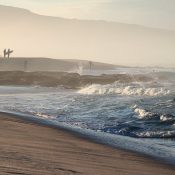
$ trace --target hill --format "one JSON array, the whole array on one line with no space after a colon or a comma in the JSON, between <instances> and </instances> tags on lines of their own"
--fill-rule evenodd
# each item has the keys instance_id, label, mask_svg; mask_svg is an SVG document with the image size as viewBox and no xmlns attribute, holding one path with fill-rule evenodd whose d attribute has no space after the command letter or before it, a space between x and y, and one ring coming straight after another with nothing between
<instances>
[{"instance_id":1,"label":"hill","mask_svg":"<svg viewBox=\"0 0 175 175\"><path fill-rule=\"evenodd\" d=\"M173 61L175 54L174 50L175 46L175 31L171 31L160 29L150 28L136 25L113 22L99 21L85 20L67 19L55 17L51 17L35 14L27 10L13 7L4 6L0 6L0 19L1 23L0 30L0 50L11 47L10 48L14 49L14 56L43 57L67 59L83 59L116 64L129 65L144 65L175 66L175 61Z\"/></svg>"}]
</instances>

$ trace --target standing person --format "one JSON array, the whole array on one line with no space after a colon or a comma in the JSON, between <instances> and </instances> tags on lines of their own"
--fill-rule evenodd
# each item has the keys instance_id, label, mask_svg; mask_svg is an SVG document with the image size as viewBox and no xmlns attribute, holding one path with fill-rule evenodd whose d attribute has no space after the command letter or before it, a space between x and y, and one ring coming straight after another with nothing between
<instances>
[{"instance_id":1,"label":"standing person","mask_svg":"<svg viewBox=\"0 0 175 175\"><path fill-rule=\"evenodd\" d=\"M10 54L13 53L13 50L8 49L7 56L8 54L8 58L10 58Z\"/></svg>"},{"instance_id":2,"label":"standing person","mask_svg":"<svg viewBox=\"0 0 175 175\"><path fill-rule=\"evenodd\" d=\"M10 50L9 48L7 52L8 58L10 58Z\"/></svg>"},{"instance_id":3,"label":"standing person","mask_svg":"<svg viewBox=\"0 0 175 175\"><path fill-rule=\"evenodd\" d=\"M91 61L89 61L89 66L91 71L92 70L93 62Z\"/></svg>"},{"instance_id":4,"label":"standing person","mask_svg":"<svg viewBox=\"0 0 175 175\"><path fill-rule=\"evenodd\" d=\"M4 58L6 58L7 52L7 50L5 48L3 52L4 54Z\"/></svg>"}]
</instances>

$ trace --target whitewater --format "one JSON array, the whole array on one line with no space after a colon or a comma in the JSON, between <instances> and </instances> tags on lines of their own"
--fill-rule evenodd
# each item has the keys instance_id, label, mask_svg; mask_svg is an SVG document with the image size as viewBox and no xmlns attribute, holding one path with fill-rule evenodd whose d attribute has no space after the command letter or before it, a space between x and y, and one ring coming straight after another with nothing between
<instances>
[{"instance_id":1,"label":"whitewater","mask_svg":"<svg viewBox=\"0 0 175 175\"><path fill-rule=\"evenodd\" d=\"M103 94L114 94L129 95L146 96L154 96L165 95L170 93L170 90L169 90L165 88L160 88L150 87L146 88L144 84L131 84L127 86L125 83L123 86L123 84L115 82L116 83L106 85L102 85L94 84L86 87L78 91L81 94L85 94L89 95L96 94L102 95Z\"/></svg>"},{"instance_id":2,"label":"whitewater","mask_svg":"<svg viewBox=\"0 0 175 175\"><path fill-rule=\"evenodd\" d=\"M89 138L94 139L102 143L142 153L166 160L175 163L175 72L171 70L166 70L164 69L157 72L145 72L146 75L152 76L152 80L148 82L139 82L135 81L131 82L117 82L110 84L91 84L81 87L78 89L65 89L61 87L20 86L0 86L0 111L15 113L33 118L44 120L60 127L67 128L73 132L77 132Z\"/></svg>"}]
</instances>

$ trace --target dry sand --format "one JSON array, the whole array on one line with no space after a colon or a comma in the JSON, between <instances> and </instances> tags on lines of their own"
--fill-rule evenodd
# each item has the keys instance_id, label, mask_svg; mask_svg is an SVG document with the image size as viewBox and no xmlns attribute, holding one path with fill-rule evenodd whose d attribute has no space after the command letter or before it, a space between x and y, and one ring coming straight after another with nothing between
<instances>
[{"instance_id":1,"label":"dry sand","mask_svg":"<svg viewBox=\"0 0 175 175\"><path fill-rule=\"evenodd\" d=\"M5 175L9 174L39 175L73 175L77 174L98 175L174 175L175 171L175 167L164 164L137 154L122 150L111 148L107 146L94 143L65 131L39 124L6 114L1 113L0 116L0 174Z\"/></svg>"}]
</instances>

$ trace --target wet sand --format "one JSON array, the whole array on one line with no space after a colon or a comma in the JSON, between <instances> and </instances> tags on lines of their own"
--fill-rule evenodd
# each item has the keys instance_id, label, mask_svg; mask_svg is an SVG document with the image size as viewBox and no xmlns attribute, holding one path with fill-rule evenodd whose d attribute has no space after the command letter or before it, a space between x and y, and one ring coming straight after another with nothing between
<instances>
[{"instance_id":1,"label":"wet sand","mask_svg":"<svg viewBox=\"0 0 175 175\"><path fill-rule=\"evenodd\" d=\"M35 175L73 175L77 174L92 175L174 175L175 167L167 165L147 157L127 151L116 149L100 144L94 143L63 130L40 124L26 120L6 114L0 113L0 174L5 175L13 174Z\"/></svg>"}]
</instances>

